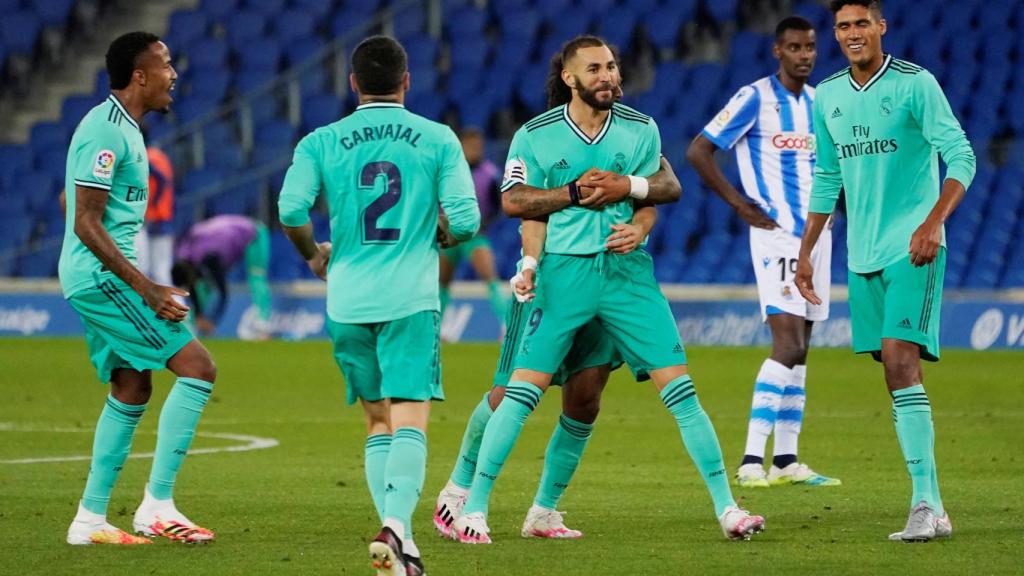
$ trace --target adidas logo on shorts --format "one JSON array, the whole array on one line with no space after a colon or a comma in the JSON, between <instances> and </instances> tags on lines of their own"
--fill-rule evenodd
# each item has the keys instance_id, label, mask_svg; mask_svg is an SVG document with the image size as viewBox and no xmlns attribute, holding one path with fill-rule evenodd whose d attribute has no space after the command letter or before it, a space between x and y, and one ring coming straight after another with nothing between
<instances>
[{"instance_id":1,"label":"adidas logo on shorts","mask_svg":"<svg viewBox=\"0 0 1024 576\"><path fill-rule=\"evenodd\" d=\"M906 329L911 329L912 327L911 323L908 318L904 318L898 325L899 328Z\"/></svg>"}]
</instances>

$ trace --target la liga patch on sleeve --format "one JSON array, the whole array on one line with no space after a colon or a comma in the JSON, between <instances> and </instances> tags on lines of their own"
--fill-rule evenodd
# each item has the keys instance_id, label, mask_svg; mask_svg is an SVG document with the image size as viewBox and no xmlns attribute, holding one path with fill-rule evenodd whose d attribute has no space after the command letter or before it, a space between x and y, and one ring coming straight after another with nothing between
<instances>
[{"instance_id":1,"label":"la liga patch on sleeve","mask_svg":"<svg viewBox=\"0 0 1024 576\"><path fill-rule=\"evenodd\" d=\"M116 159L116 155L111 150L101 150L96 157L93 166L93 176L98 178L109 179L111 176Z\"/></svg>"}]
</instances>

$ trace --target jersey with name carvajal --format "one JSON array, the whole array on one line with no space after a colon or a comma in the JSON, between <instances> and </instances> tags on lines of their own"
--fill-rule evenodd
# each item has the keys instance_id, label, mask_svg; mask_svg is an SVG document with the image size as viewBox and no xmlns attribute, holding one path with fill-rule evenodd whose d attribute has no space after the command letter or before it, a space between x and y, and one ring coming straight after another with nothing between
<instances>
[{"instance_id":1,"label":"jersey with name carvajal","mask_svg":"<svg viewBox=\"0 0 1024 576\"><path fill-rule=\"evenodd\" d=\"M703 129L703 135L722 150L736 148L736 157L744 192L786 231L798 237L802 235L812 186L815 161L815 134L812 118L815 89L805 84L799 96L789 90L773 74L741 88L726 105Z\"/></svg>"},{"instance_id":2,"label":"jersey with name carvajal","mask_svg":"<svg viewBox=\"0 0 1024 576\"><path fill-rule=\"evenodd\" d=\"M448 218L451 235L463 241L472 237L479 228L480 217L472 178L459 141L450 128L407 111L400 103L370 103L359 106L352 114L309 134L298 143L279 198L280 222L295 228L309 222L309 212L322 189L330 217L332 253L328 269L327 304L329 318L339 323L373 323L399 319L420 311L439 310L437 226L440 204Z\"/></svg>"},{"instance_id":3,"label":"jersey with name carvajal","mask_svg":"<svg viewBox=\"0 0 1024 576\"><path fill-rule=\"evenodd\" d=\"M848 224L848 263L850 270L859 273L876 272L908 256L912 234L925 221L940 195L938 155L948 167L946 177L958 181L967 189L974 177L976 166L973 150L934 76L919 66L886 55L879 70L861 86L855 81L848 67L819 83L814 108L819 147L810 212L831 214L841 188L845 189Z\"/></svg>"},{"instance_id":4,"label":"jersey with name carvajal","mask_svg":"<svg viewBox=\"0 0 1024 576\"><path fill-rule=\"evenodd\" d=\"M135 237L143 224L148 202L149 167L146 148L139 126L113 94L107 100L90 110L81 121L72 136L67 157L65 187L67 217L58 271L63 294L68 297L81 290L96 285L95 275L104 268L95 255L83 244L74 231L77 198L75 186L105 191L109 197L102 219L102 224L118 248L130 261L135 262Z\"/></svg>"},{"instance_id":5,"label":"jersey with name carvajal","mask_svg":"<svg viewBox=\"0 0 1024 576\"><path fill-rule=\"evenodd\" d=\"M543 189L562 187L577 179L590 168L613 171L620 175L652 176L660 167L660 136L654 119L624 105L615 103L600 131L591 139L570 118L567 105L558 106L530 120L517 131L511 144L502 185L502 193L519 183ZM633 214L632 198L628 198L596 210L578 206L570 206L549 215L544 249L546 253L577 255L588 255L605 251L612 224L629 223Z\"/></svg>"}]
</instances>

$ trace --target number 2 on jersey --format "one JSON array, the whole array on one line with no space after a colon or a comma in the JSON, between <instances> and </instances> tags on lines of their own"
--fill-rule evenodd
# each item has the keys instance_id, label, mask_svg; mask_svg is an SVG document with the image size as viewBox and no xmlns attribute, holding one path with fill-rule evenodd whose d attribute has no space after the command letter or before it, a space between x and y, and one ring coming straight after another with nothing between
<instances>
[{"instance_id":1,"label":"number 2 on jersey","mask_svg":"<svg viewBox=\"0 0 1024 576\"><path fill-rule=\"evenodd\" d=\"M382 175L386 177L387 182L386 191L364 209L362 221L364 244L385 244L396 243L399 239L401 230L397 228L386 228L378 227L378 219L399 202L402 194L401 181L401 175L397 166L387 161L376 161L365 164L360 172L358 188L374 192L376 179Z\"/></svg>"}]
</instances>

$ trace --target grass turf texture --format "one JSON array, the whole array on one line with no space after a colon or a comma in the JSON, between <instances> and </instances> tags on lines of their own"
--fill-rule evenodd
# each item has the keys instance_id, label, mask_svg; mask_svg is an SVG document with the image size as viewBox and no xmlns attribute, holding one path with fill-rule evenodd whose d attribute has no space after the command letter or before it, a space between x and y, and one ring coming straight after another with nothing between
<instances>
[{"instance_id":1,"label":"grass turf texture","mask_svg":"<svg viewBox=\"0 0 1024 576\"><path fill-rule=\"evenodd\" d=\"M940 482L955 528L953 540L914 545L887 542L886 535L903 527L909 505L910 483L897 445L880 365L843 350L812 350L801 458L822 473L843 479L839 488L733 489L744 506L767 517L767 532L746 543L724 541L702 484L684 451L676 427L649 384L631 383L624 369L616 372L607 390L595 432L576 479L561 503L569 525L586 533L576 542L524 540L517 534L539 478L544 449L560 406L559 392L553 388L529 422L496 487L489 520L495 545L472 547L438 539L430 522L434 500L452 468L467 417L489 383L498 349L496 345L445 345L443 363L447 402L435 405L429 432L428 474L416 520L417 540L430 574L558 574L757 573L924 573L993 574L1017 572L1022 558L1020 422L1024 412L1020 353L945 351L941 365L926 365L926 385L935 414ZM252 452L196 455L188 459L179 478L176 503L194 520L217 531L217 542L196 548L160 540L146 548L70 547L63 541L87 475L88 462L0 465L0 572L30 574L369 574L366 546L379 527L362 475L364 428L361 409L345 406L342 383L325 342L253 342L209 341L219 368L219 380L198 431L274 437L280 446ZM0 341L0 460L88 454L106 387L96 383L82 340L4 339ZM730 476L742 455L753 376L766 353L765 349L695 348L689 350L696 386L722 441ZM108 519L128 530L152 460L130 459L114 492ZM172 381L166 371L155 378L154 394L132 452L152 451L160 406ZM231 445L231 441L199 436L193 448Z\"/></svg>"}]
</instances>

